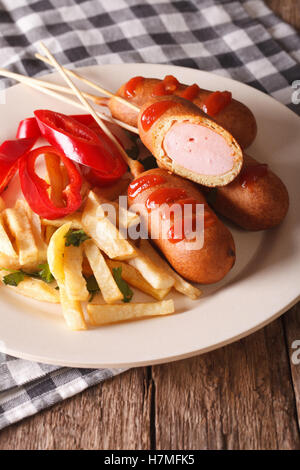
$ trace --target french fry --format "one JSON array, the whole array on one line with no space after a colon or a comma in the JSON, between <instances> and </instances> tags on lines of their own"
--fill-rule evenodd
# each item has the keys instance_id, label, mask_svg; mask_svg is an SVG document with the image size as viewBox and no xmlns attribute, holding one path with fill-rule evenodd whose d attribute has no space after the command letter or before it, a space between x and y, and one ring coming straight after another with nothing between
<instances>
[{"instance_id":1,"label":"french fry","mask_svg":"<svg viewBox=\"0 0 300 470\"><path fill-rule=\"evenodd\" d=\"M140 243L140 250L146 255L152 259L155 263L163 268L167 273L173 277L175 281L174 288L179 292L189 297L194 300L198 298L202 295L202 291L195 287L193 285L186 281L178 274L172 269L166 261L162 259L158 253L147 240L141 238Z\"/></svg>"},{"instance_id":2,"label":"french fry","mask_svg":"<svg viewBox=\"0 0 300 470\"><path fill-rule=\"evenodd\" d=\"M5 223L4 219L2 214L0 214L0 252L4 254L8 257L12 258L16 261L18 260L18 256L8 235L6 230Z\"/></svg>"},{"instance_id":3,"label":"french fry","mask_svg":"<svg viewBox=\"0 0 300 470\"><path fill-rule=\"evenodd\" d=\"M45 160L48 176L50 187L50 197L56 207L64 207L64 201L62 196L65 185L63 176L61 170L60 159L55 153L48 152L45 156Z\"/></svg>"},{"instance_id":4,"label":"french fry","mask_svg":"<svg viewBox=\"0 0 300 470\"><path fill-rule=\"evenodd\" d=\"M167 315L174 312L174 304L173 300L165 300L158 302L129 304L115 305L99 305L89 304L87 307L89 318L92 325L99 326L112 323L116 323L129 320L154 316Z\"/></svg>"},{"instance_id":5,"label":"french fry","mask_svg":"<svg viewBox=\"0 0 300 470\"><path fill-rule=\"evenodd\" d=\"M80 301L71 299L68 296L63 285L60 285L60 301L62 308L63 314L68 327L73 331L86 330L87 328L82 307Z\"/></svg>"},{"instance_id":6,"label":"french fry","mask_svg":"<svg viewBox=\"0 0 300 470\"><path fill-rule=\"evenodd\" d=\"M43 280L27 277L16 286L7 286L14 292L20 295L31 298L35 300L52 303L60 303L60 296L58 290L56 290L54 286L46 283ZM7 272L2 270L0 274L2 281L4 276L8 274Z\"/></svg>"},{"instance_id":7,"label":"french fry","mask_svg":"<svg viewBox=\"0 0 300 470\"><path fill-rule=\"evenodd\" d=\"M111 201L103 197L97 189L92 192L91 197L94 197L96 201L99 206L97 215L98 214L104 217L106 216L104 209L101 212L102 205L109 204L113 206L115 211L116 217L116 222L119 227L128 228L132 226L138 225L140 223L140 219L137 213L125 209L127 208L119 205L118 201Z\"/></svg>"},{"instance_id":8,"label":"french fry","mask_svg":"<svg viewBox=\"0 0 300 470\"><path fill-rule=\"evenodd\" d=\"M118 301L122 299L123 295L119 289L104 258L99 249L92 240L88 240L84 242L84 250L100 289L103 297L106 303L113 303Z\"/></svg>"},{"instance_id":9,"label":"french fry","mask_svg":"<svg viewBox=\"0 0 300 470\"><path fill-rule=\"evenodd\" d=\"M119 180L115 183L107 187L95 188L93 190L96 194L110 201L116 200L120 195L126 192L131 180L130 178L125 178Z\"/></svg>"},{"instance_id":10,"label":"french fry","mask_svg":"<svg viewBox=\"0 0 300 470\"><path fill-rule=\"evenodd\" d=\"M1 252L0 253L0 267L3 268L10 270L18 270L21 268L18 257L15 258L7 255Z\"/></svg>"},{"instance_id":11,"label":"french fry","mask_svg":"<svg viewBox=\"0 0 300 470\"><path fill-rule=\"evenodd\" d=\"M15 208L22 207L26 211L31 227L32 231L38 251L38 264L45 262L47 258L47 245L44 240L42 236L42 230L40 218L37 214L33 212L26 201L20 198L16 203Z\"/></svg>"},{"instance_id":12,"label":"french fry","mask_svg":"<svg viewBox=\"0 0 300 470\"><path fill-rule=\"evenodd\" d=\"M102 217L107 216L104 209L105 205L110 204L114 209L116 216L116 222L119 227L127 228L136 225L140 224L140 217L136 213L129 210L125 209L125 207L119 205L118 201L110 201L97 193L97 192L93 191L90 196L94 198L99 206L97 214Z\"/></svg>"},{"instance_id":13,"label":"french fry","mask_svg":"<svg viewBox=\"0 0 300 470\"><path fill-rule=\"evenodd\" d=\"M128 263L139 271L147 282L155 289L167 289L172 287L175 282L173 277L169 274L159 265L154 262L151 258L146 255L140 250L136 248L137 253L136 257L128 260Z\"/></svg>"},{"instance_id":14,"label":"french fry","mask_svg":"<svg viewBox=\"0 0 300 470\"><path fill-rule=\"evenodd\" d=\"M77 246L70 245L70 246L65 247L64 256L64 264L65 286L66 293L69 298L74 300L83 301L87 301L89 297L89 293L86 286L86 281L82 274L83 253L82 246L77 247Z\"/></svg>"},{"instance_id":15,"label":"french fry","mask_svg":"<svg viewBox=\"0 0 300 470\"><path fill-rule=\"evenodd\" d=\"M112 260L107 259L106 262L110 269L121 267L122 269L122 278L132 286L137 288L143 292L151 296L157 300L161 300L165 298L165 296L171 291L171 287L164 289L157 289L153 288L135 268L125 262Z\"/></svg>"},{"instance_id":16,"label":"french fry","mask_svg":"<svg viewBox=\"0 0 300 470\"><path fill-rule=\"evenodd\" d=\"M59 285L63 285L65 280L64 271L64 263L65 241L65 236L71 228L71 222L65 224L56 230L51 239L48 248L47 253L47 257L50 270L52 274L55 278Z\"/></svg>"},{"instance_id":17,"label":"french fry","mask_svg":"<svg viewBox=\"0 0 300 470\"><path fill-rule=\"evenodd\" d=\"M26 211L22 205L17 205L14 209L5 209L4 213L5 220L12 235L15 239L18 250L19 260L21 266L29 270L34 270L38 263L38 248L35 241L33 232Z\"/></svg>"},{"instance_id":18,"label":"french fry","mask_svg":"<svg viewBox=\"0 0 300 470\"><path fill-rule=\"evenodd\" d=\"M47 245L49 245L50 240L53 234L56 230L56 227L49 225L44 227L44 238Z\"/></svg>"},{"instance_id":19,"label":"french fry","mask_svg":"<svg viewBox=\"0 0 300 470\"><path fill-rule=\"evenodd\" d=\"M116 258L121 260L130 258L136 255L136 251L132 244L127 241L112 222L101 212L101 208L98 204L97 201L92 192L90 191L82 217L82 222L83 228L88 235L93 239L96 244L108 257L112 259Z\"/></svg>"},{"instance_id":20,"label":"french fry","mask_svg":"<svg viewBox=\"0 0 300 470\"><path fill-rule=\"evenodd\" d=\"M81 305L79 301L70 299L67 294L65 288L64 258L65 248L65 236L71 227L71 221L58 228L51 238L48 248L47 255L49 267L59 286L60 298L64 317L69 328L73 330L87 329Z\"/></svg>"},{"instance_id":21,"label":"french fry","mask_svg":"<svg viewBox=\"0 0 300 470\"><path fill-rule=\"evenodd\" d=\"M68 215L63 218L50 220L46 219L42 219L42 223L44 226L48 226L59 227L65 224L66 223L71 222L71 228L76 229L82 229L81 219L82 215L83 214L79 212L75 212L72 214Z\"/></svg>"}]
</instances>

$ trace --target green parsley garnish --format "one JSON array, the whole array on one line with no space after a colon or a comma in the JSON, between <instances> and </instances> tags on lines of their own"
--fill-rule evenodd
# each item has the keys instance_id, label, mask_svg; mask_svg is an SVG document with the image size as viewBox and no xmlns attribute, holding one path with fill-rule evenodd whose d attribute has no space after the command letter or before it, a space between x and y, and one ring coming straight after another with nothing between
<instances>
[{"instance_id":1,"label":"green parsley garnish","mask_svg":"<svg viewBox=\"0 0 300 470\"><path fill-rule=\"evenodd\" d=\"M130 288L126 281L122 278L122 267L118 267L112 269L113 276L119 288L123 295L123 302L128 303L126 302L130 302L133 296L133 292Z\"/></svg>"},{"instance_id":2,"label":"green parsley garnish","mask_svg":"<svg viewBox=\"0 0 300 470\"><path fill-rule=\"evenodd\" d=\"M74 230L70 229L65 236L66 242L65 241L65 246L69 246L72 245L78 247L86 240L90 239L90 238L82 229L78 230Z\"/></svg>"},{"instance_id":3,"label":"green parsley garnish","mask_svg":"<svg viewBox=\"0 0 300 470\"><path fill-rule=\"evenodd\" d=\"M54 281L54 277L50 271L48 263L46 263L38 266L39 271L30 273L21 270L9 272L11 273L5 276L4 276L3 280L4 284L12 286L18 286L19 283L24 280L25 277L30 277L34 278L39 279L47 283L50 283ZM8 272L10 270L4 269Z\"/></svg>"},{"instance_id":4,"label":"green parsley garnish","mask_svg":"<svg viewBox=\"0 0 300 470\"><path fill-rule=\"evenodd\" d=\"M17 272L13 272L3 277L3 280L4 284L12 286L18 286L19 283L24 280L25 276L25 274L21 271L15 271Z\"/></svg>"},{"instance_id":5,"label":"green parsley garnish","mask_svg":"<svg viewBox=\"0 0 300 470\"><path fill-rule=\"evenodd\" d=\"M39 271L38 272L40 279L47 283L50 283L54 281L54 278L50 270L48 263L46 263L38 266Z\"/></svg>"},{"instance_id":6,"label":"green parsley garnish","mask_svg":"<svg viewBox=\"0 0 300 470\"><path fill-rule=\"evenodd\" d=\"M100 289L96 279L94 275L90 275L92 276L86 277L86 284L88 292L91 294L89 300L89 302L91 302L98 291L99 293L100 291Z\"/></svg>"}]
</instances>

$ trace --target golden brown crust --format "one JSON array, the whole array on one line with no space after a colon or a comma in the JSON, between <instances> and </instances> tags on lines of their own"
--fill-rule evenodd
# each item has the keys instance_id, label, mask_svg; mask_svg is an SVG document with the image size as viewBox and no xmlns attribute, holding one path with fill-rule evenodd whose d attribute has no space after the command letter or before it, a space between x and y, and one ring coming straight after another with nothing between
<instances>
[{"instance_id":1,"label":"golden brown crust","mask_svg":"<svg viewBox=\"0 0 300 470\"><path fill-rule=\"evenodd\" d=\"M270 229L280 224L286 215L289 207L289 199L288 192L285 186L278 176L269 169L266 175L260 177L248 187L242 187L240 178L239 177L227 186L218 188L211 202L216 211L228 218L244 229L254 231ZM244 168L259 164L256 160L248 155L244 155Z\"/></svg>"},{"instance_id":2,"label":"golden brown crust","mask_svg":"<svg viewBox=\"0 0 300 470\"><path fill-rule=\"evenodd\" d=\"M217 123L229 131L244 149L251 145L255 138L257 133L257 127L255 117L249 108L239 101L232 99L231 103L216 115L214 119ZM160 81L159 79L149 78L145 78L136 88L136 95L129 100L136 105L141 106L152 98L152 93L155 87ZM120 103L112 98L109 102L110 109L113 116L131 125L136 126L138 116L136 112L130 108ZM205 100L212 91L201 89L193 102L202 109ZM125 84L120 87L116 94L126 99L125 90ZM179 95L189 86L182 83L175 92L175 95Z\"/></svg>"},{"instance_id":3,"label":"golden brown crust","mask_svg":"<svg viewBox=\"0 0 300 470\"><path fill-rule=\"evenodd\" d=\"M228 272L233 267L235 260L235 247L233 238L227 227L215 216L215 223L205 228L204 237L204 244L202 249L189 251L183 241L173 244L165 237L161 237L153 240L176 271L188 280L204 284L214 283L220 281ZM147 211L145 207L145 202L152 191L161 187L184 188L187 193L187 197L192 197L199 201L199 204L206 204L207 210L213 212L207 205L204 196L194 184L162 169L153 169L142 174L160 174L165 177L166 182L141 192L133 201L128 200L130 205L135 204L139 205L140 214L142 218L147 216ZM151 219L149 219L148 229L151 236Z\"/></svg>"},{"instance_id":4,"label":"golden brown crust","mask_svg":"<svg viewBox=\"0 0 300 470\"><path fill-rule=\"evenodd\" d=\"M139 135L145 146L149 149L156 159L162 163L168 170L183 177L202 185L212 187L225 185L231 182L239 173L241 169L243 160L243 153L237 141L223 128L206 115L196 106L192 103L177 96L170 96L153 99L143 105L140 111L138 122ZM206 175L193 172L177 164L168 157L164 149L164 139L166 134L173 124L177 122L183 122L185 121L207 127L213 130L224 138L232 150L234 163L231 171L221 175ZM146 109L153 103L160 101L170 101L175 104L162 114L162 116L156 120L148 131L145 131L141 123L141 117Z\"/></svg>"}]
</instances>

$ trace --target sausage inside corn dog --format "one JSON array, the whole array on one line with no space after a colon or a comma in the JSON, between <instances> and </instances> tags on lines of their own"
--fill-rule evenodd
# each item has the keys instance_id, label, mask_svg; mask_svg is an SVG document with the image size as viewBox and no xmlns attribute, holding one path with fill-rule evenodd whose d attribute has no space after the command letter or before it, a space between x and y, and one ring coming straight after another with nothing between
<instances>
[{"instance_id":1,"label":"sausage inside corn dog","mask_svg":"<svg viewBox=\"0 0 300 470\"><path fill-rule=\"evenodd\" d=\"M212 92L208 90L201 89L198 85L194 84L190 86L179 83L175 77L171 76L166 76L164 80L151 78L135 77L125 84L121 86L116 95L126 99L140 107L146 102L157 97L176 95L189 100L214 119L220 125L229 131L238 142L243 149L247 148L254 141L257 131L256 119L250 109L240 102L231 98L231 92ZM112 98L107 102L113 116L131 125L137 125L138 113L132 109Z\"/></svg>"},{"instance_id":2,"label":"sausage inside corn dog","mask_svg":"<svg viewBox=\"0 0 300 470\"><path fill-rule=\"evenodd\" d=\"M204 284L210 284L221 280L233 266L235 261L235 247L233 238L229 230L217 217L207 204L204 196L194 184L168 172L163 169L153 169L143 173L129 185L128 192L129 205L140 213L141 219L145 221L149 233L153 241L159 248L176 271L188 280ZM194 241L186 239L185 232L176 235L174 227L180 225L185 227L193 226L196 205L204 205L204 236L203 245L193 245ZM169 212L165 209L174 204L181 206L184 212L176 213ZM189 205L191 212L185 213Z\"/></svg>"},{"instance_id":3,"label":"sausage inside corn dog","mask_svg":"<svg viewBox=\"0 0 300 470\"><path fill-rule=\"evenodd\" d=\"M163 166L172 172L205 186L221 186L229 183L237 176L242 166L243 156L241 148L231 134L205 115L199 108L192 103L176 96L169 96L150 101L141 107L138 120L139 135L143 143Z\"/></svg>"},{"instance_id":4,"label":"sausage inside corn dog","mask_svg":"<svg viewBox=\"0 0 300 470\"><path fill-rule=\"evenodd\" d=\"M251 157L244 154L244 162L242 172L238 177L229 184L223 186L219 186L213 197L211 198L213 207L220 213L241 227L247 230L263 230L275 227L285 218L289 205L289 199L287 190L280 178L273 173L266 165L262 165ZM163 158L157 160L159 166L165 168L173 170L167 159ZM142 133L144 137L144 142L152 152L154 148L155 141L149 141L151 136L146 136ZM145 90L139 97L139 103L142 104L142 98L146 99L148 95ZM177 173L185 177L188 177L186 173L177 171ZM117 107L122 108L122 104L118 103ZM168 96L164 99L172 98ZM205 186L209 186L206 181ZM110 105L114 108L115 104Z\"/></svg>"}]
</instances>

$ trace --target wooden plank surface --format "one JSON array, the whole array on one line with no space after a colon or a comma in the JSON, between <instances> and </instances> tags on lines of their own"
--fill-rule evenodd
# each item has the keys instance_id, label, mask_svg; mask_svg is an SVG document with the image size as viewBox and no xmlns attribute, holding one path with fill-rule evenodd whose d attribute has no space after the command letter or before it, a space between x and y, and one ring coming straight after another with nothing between
<instances>
[{"instance_id":1,"label":"wooden plank surface","mask_svg":"<svg viewBox=\"0 0 300 470\"><path fill-rule=\"evenodd\" d=\"M132 370L92 388L76 396L0 432L0 449L208 449L300 449L300 364L294 364L292 360L294 341L300 340L300 308L299 304L282 318L253 335L234 344L208 354L191 359L161 366ZM278 15L300 29L300 0L267 0L266 2Z\"/></svg>"},{"instance_id":2,"label":"wooden plank surface","mask_svg":"<svg viewBox=\"0 0 300 470\"><path fill-rule=\"evenodd\" d=\"M281 318L264 329L236 343L211 353L188 360L152 368L155 387L156 435L156 449L300 449L300 441L293 387L291 382L289 362Z\"/></svg>"},{"instance_id":3,"label":"wooden plank surface","mask_svg":"<svg viewBox=\"0 0 300 470\"><path fill-rule=\"evenodd\" d=\"M295 27L295 28L300 29L300 4L299 0L266 0L267 5L280 17L285 21L289 23Z\"/></svg>"},{"instance_id":4,"label":"wooden plank surface","mask_svg":"<svg viewBox=\"0 0 300 470\"><path fill-rule=\"evenodd\" d=\"M128 371L84 392L34 416L3 430L0 434L0 450L22 449L26 450L63 449L150 449L150 416L151 394L151 382L148 368L141 368Z\"/></svg>"}]
</instances>

